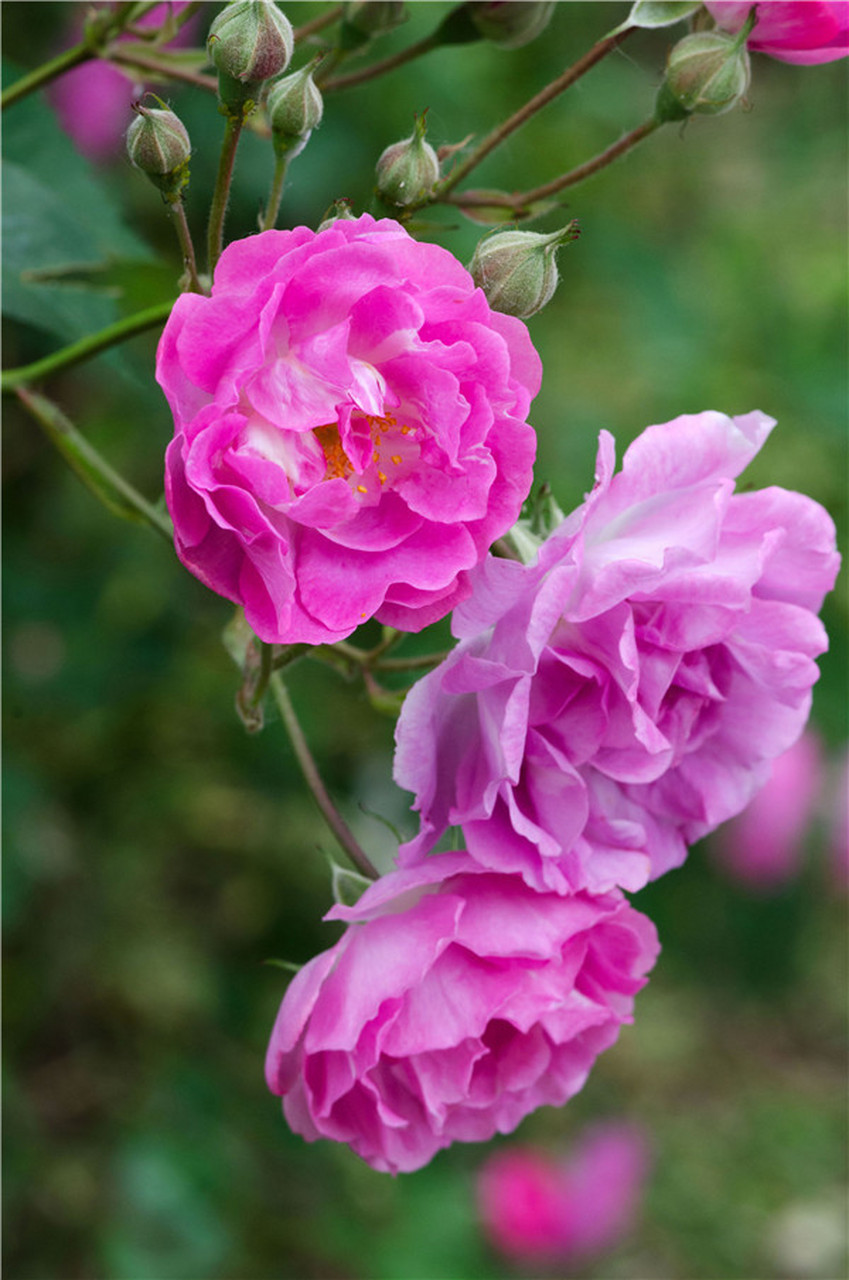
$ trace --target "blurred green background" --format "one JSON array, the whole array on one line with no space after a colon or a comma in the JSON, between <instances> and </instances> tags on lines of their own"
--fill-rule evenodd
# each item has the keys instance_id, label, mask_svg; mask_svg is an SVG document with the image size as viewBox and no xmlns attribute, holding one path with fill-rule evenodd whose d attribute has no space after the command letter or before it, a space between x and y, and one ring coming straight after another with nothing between
<instances>
[{"instance_id":1,"label":"blurred green background","mask_svg":"<svg viewBox=\"0 0 849 1280\"><path fill-rule=\"evenodd\" d=\"M468 1280L518 1274L481 1238L474 1207L474 1174L490 1147L455 1146L422 1172L394 1179L371 1171L346 1149L291 1136L261 1075L265 1045L287 977L266 959L304 961L337 936L319 917L331 905L327 854L336 851L303 785L280 722L249 738L232 711L237 675L219 641L231 608L191 578L154 534L114 519L78 484L28 418L5 403L5 1250L9 1280L312 1280ZM780 424L746 479L809 492L846 528L846 63L803 69L756 56L749 107L665 130L568 196L584 234L561 254L561 285L551 305L528 323L546 372L531 418L540 433L538 473L568 510L590 486L598 430L609 428L622 449L645 425L704 408L768 411ZM708 846L635 899L659 926L664 949L635 1019L569 1107L529 1117L516 1137L562 1151L591 1117L627 1118L648 1127L655 1158L640 1227L610 1255L570 1274L638 1280L844 1275L846 902L829 868L827 803L813 822L798 879L773 896L754 896L719 871ZM39 94L7 112L5 363L17 366L138 307L171 297L180 265L160 197L123 158L96 171L72 152ZM292 167L279 225L316 224L336 196L368 206L375 158L427 107L430 140L440 146L490 129L627 14L626 4L560 3L545 37L511 54L484 43L441 50L381 80L328 98L324 124ZM473 186L531 187L584 160L648 116L675 29L637 35L512 138L474 174ZM372 810L413 829L406 798L391 787L392 723L371 710L361 688L308 661L291 681L298 709L332 791L364 844L386 865L392 842ZM145 494L158 494L170 416L151 375L155 338L147 336L47 383L46 390ZM824 612L831 639L813 714L830 759L829 795L845 745L847 598L834 594ZM200 245L222 127L213 98L200 90L168 87L168 98L188 126L195 149L187 208ZM81 5L17 3L3 6L4 50L18 74L52 54ZM239 154L227 238L251 234L271 176L270 144L249 134ZM426 33L451 6L425 2L365 57L382 57ZM430 235L467 262L482 229L444 210ZM70 261L81 270L58 286L21 282L20 271ZM321 4L283 5L296 26L323 10Z\"/></svg>"}]
</instances>

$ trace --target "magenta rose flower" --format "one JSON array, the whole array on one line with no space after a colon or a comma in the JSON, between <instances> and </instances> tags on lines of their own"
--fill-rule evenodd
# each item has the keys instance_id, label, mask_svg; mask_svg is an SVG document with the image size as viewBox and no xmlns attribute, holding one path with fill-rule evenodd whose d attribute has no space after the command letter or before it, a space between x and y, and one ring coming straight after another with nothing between
<instances>
[{"instance_id":1,"label":"magenta rose flower","mask_svg":"<svg viewBox=\"0 0 849 1280\"><path fill-rule=\"evenodd\" d=\"M630 446L615 477L613 437L601 434L595 488L586 500L545 542L531 565L489 557L474 577L473 594L455 613L453 627L461 642L448 658L409 691L397 726L396 781L415 794L421 831L400 850L401 865L415 865L451 826L461 826L470 853L492 871L519 872L538 889L606 891L616 884L632 891L685 859L687 846L742 809L769 774L770 761L789 748L804 728L826 636L816 614L833 583L839 563L832 520L815 501L780 488L734 495L734 480L760 447L775 423L758 412L733 419L710 411L649 428Z\"/></svg>"},{"instance_id":2,"label":"magenta rose flower","mask_svg":"<svg viewBox=\"0 0 849 1280\"><path fill-rule=\"evenodd\" d=\"M397 223L365 216L337 221L324 230L269 231L229 245L216 267L212 297L186 293L176 303L159 346L157 376L174 414L175 434L166 457L166 491L179 557L207 586L244 607L249 624L264 641L322 643L340 640L370 617L413 632L445 615L468 591L468 573L498 536L513 524L530 486L536 439L525 417L540 383L541 367L523 322L493 311L464 268L445 249L417 242Z\"/></svg>"},{"instance_id":3,"label":"magenta rose flower","mask_svg":"<svg viewBox=\"0 0 849 1280\"><path fill-rule=\"evenodd\" d=\"M649 1153L645 1135L635 1126L610 1122L589 1126L580 1136L566 1160L534 1148L507 1148L492 1154L480 1170L477 1189L481 1218L486 1234L500 1251L520 1261L576 1262L600 1254L616 1246L632 1227L648 1173Z\"/></svg>"},{"instance_id":4,"label":"magenta rose flower","mask_svg":"<svg viewBox=\"0 0 849 1280\"><path fill-rule=\"evenodd\" d=\"M481 1141L513 1130L524 1116L542 1104L561 1105L583 1086L596 1055L615 1041L622 1023L631 1021L634 994L641 988L659 950L653 925L618 894L561 896L531 891L519 877L487 874L464 853L448 853L412 871L393 871L369 888L354 908L334 907L326 917L350 922L337 945L313 959L295 976L282 1003L269 1045L265 1072L271 1091L281 1096L290 1127L310 1141L323 1137L345 1142L376 1170L410 1172L425 1165L437 1151L456 1141Z\"/></svg>"},{"instance_id":5,"label":"magenta rose flower","mask_svg":"<svg viewBox=\"0 0 849 1280\"><path fill-rule=\"evenodd\" d=\"M811 65L831 61L849 55L849 3L845 0L761 0L757 5L757 21L747 41L747 48L789 63ZM746 0L705 0L705 6L719 26L731 32L737 32L747 19L753 5Z\"/></svg>"}]
</instances>

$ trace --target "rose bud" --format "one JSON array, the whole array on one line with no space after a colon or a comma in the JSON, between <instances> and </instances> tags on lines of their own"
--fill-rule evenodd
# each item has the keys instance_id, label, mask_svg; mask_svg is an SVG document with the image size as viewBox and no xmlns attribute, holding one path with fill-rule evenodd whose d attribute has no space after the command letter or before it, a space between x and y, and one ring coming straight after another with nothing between
<instances>
[{"instance_id":1,"label":"rose bud","mask_svg":"<svg viewBox=\"0 0 849 1280\"><path fill-rule=\"evenodd\" d=\"M695 33L684 38L672 49L667 63L666 78L658 94L655 112L657 119L662 122L681 120L694 113L716 115L730 110L746 93L750 80L750 62L744 38L729 36L721 31Z\"/></svg>"},{"instance_id":2,"label":"rose bud","mask_svg":"<svg viewBox=\"0 0 849 1280\"><path fill-rule=\"evenodd\" d=\"M540 311L552 298L558 282L555 254L560 246L579 236L578 224L574 220L558 231L550 234L516 231L499 232L479 242L469 268L475 282L484 292L491 306L502 313L524 319Z\"/></svg>"},{"instance_id":3,"label":"rose bud","mask_svg":"<svg viewBox=\"0 0 849 1280\"><path fill-rule=\"evenodd\" d=\"M259 87L266 81L286 70L292 55L294 42L291 24L271 0L234 0L218 16L212 24L208 38L209 55L219 74L219 95L225 108L233 114L241 114L249 101L256 98Z\"/></svg>"},{"instance_id":4,"label":"rose bud","mask_svg":"<svg viewBox=\"0 0 849 1280\"><path fill-rule=\"evenodd\" d=\"M145 173L169 201L177 200L189 177L188 164L191 153L190 139L186 129L175 113L165 108L151 108L136 103L133 108L137 114L126 134L127 151L132 164Z\"/></svg>"},{"instance_id":5,"label":"rose bud","mask_svg":"<svg viewBox=\"0 0 849 1280\"><path fill-rule=\"evenodd\" d=\"M439 160L435 151L425 140L426 125L424 115L417 117L413 135L409 138L389 146L381 155L377 163L377 191L379 196L389 204L402 207L414 204L428 197L440 176Z\"/></svg>"},{"instance_id":6,"label":"rose bud","mask_svg":"<svg viewBox=\"0 0 849 1280\"><path fill-rule=\"evenodd\" d=\"M467 7L472 22L482 36L502 48L513 49L527 44L534 40L548 25L555 7L554 0L473 0Z\"/></svg>"},{"instance_id":7,"label":"rose bud","mask_svg":"<svg viewBox=\"0 0 849 1280\"><path fill-rule=\"evenodd\" d=\"M401 0L353 0L344 6L343 25L343 46L349 47L362 44L374 37L388 32L407 20L408 16L407 5Z\"/></svg>"},{"instance_id":8,"label":"rose bud","mask_svg":"<svg viewBox=\"0 0 849 1280\"><path fill-rule=\"evenodd\" d=\"M316 63L311 63L300 70L284 77L273 84L269 92L266 105L276 154L294 158L305 146L313 129L320 124L323 113L323 97L312 79Z\"/></svg>"}]
</instances>

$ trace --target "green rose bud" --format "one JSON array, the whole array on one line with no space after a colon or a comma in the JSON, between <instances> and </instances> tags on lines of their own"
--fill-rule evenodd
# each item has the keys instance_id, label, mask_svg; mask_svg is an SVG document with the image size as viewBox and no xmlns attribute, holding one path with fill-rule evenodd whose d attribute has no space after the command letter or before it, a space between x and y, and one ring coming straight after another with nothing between
<instances>
[{"instance_id":1,"label":"green rose bud","mask_svg":"<svg viewBox=\"0 0 849 1280\"><path fill-rule=\"evenodd\" d=\"M355 216L351 210L350 201L346 198L340 198L335 201L326 212L317 230L322 231L332 225L336 220L355 220Z\"/></svg>"},{"instance_id":2,"label":"green rose bud","mask_svg":"<svg viewBox=\"0 0 849 1280\"><path fill-rule=\"evenodd\" d=\"M286 70L292 55L294 45L292 25L271 0L234 0L217 17L211 26L208 38L209 55L219 74L219 97L228 113L241 115L249 102L255 101L262 83Z\"/></svg>"},{"instance_id":3,"label":"green rose bud","mask_svg":"<svg viewBox=\"0 0 849 1280\"><path fill-rule=\"evenodd\" d=\"M554 0L474 0L466 6L472 22L482 36L504 49L513 49L528 44L540 34L548 24L555 8Z\"/></svg>"},{"instance_id":4,"label":"green rose bud","mask_svg":"<svg viewBox=\"0 0 849 1280\"><path fill-rule=\"evenodd\" d=\"M426 124L423 115L417 118L413 135L409 138L394 144L384 150L377 163L377 194L388 203L399 207L403 207L415 204L429 196L440 176L439 160L432 146L425 141Z\"/></svg>"},{"instance_id":5,"label":"green rose bud","mask_svg":"<svg viewBox=\"0 0 849 1280\"><path fill-rule=\"evenodd\" d=\"M480 242L469 266L475 284L483 290L492 308L503 313L524 319L536 314L551 300L558 282L558 274L555 259L557 248L579 236L579 225L574 220L558 231L547 235L532 232L508 231L492 234Z\"/></svg>"},{"instance_id":6,"label":"green rose bud","mask_svg":"<svg viewBox=\"0 0 849 1280\"><path fill-rule=\"evenodd\" d=\"M323 113L323 97L312 79L317 62L313 62L300 70L274 82L269 91L266 105L276 154L294 158L305 146L313 129L320 124Z\"/></svg>"},{"instance_id":7,"label":"green rose bud","mask_svg":"<svg viewBox=\"0 0 849 1280\"><path fill-rule=\"evenodd\" d=\"M129 157L134 166L146 174L170 203L178 199L189 178L188 164L191 153L190 139L186 129L175 113L166 108L150 108L136 102L133 106L136 115L127 132L126 143Z\"/></svg>"},{"instance_id":8,"label":"green rose bud","mask_svg":"<svg viewBox=\"0 0 849 1280\"><path fill-rule=\"evenodd\" d=\"M665 80L658 94L655 110L656 118L662 122L681 120L694 113L716 115L729 111L745 94L750 84L750 62L744 40L720 31L692 33L674 46L669 55Z\"/></svg>"}]
</instances>

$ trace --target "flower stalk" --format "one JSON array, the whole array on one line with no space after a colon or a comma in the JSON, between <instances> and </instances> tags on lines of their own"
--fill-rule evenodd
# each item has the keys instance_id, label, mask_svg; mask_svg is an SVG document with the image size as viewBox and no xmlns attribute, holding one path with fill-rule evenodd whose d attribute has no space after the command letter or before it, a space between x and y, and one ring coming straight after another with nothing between
<instances>
[{"instance_id":1,"label":"flower stalk","mask_svg":"<svg viewBox=\"0 0 849 1280\"><path fill-rule=\"evenodd\" d=\"M379 874L334 805L324 785L308 745L287 689L278 672L270 676L269 684L304 778L325 820L343 849L354 864L363 874L373 880L379 878Z\"/></svg>"}]
</instances>

